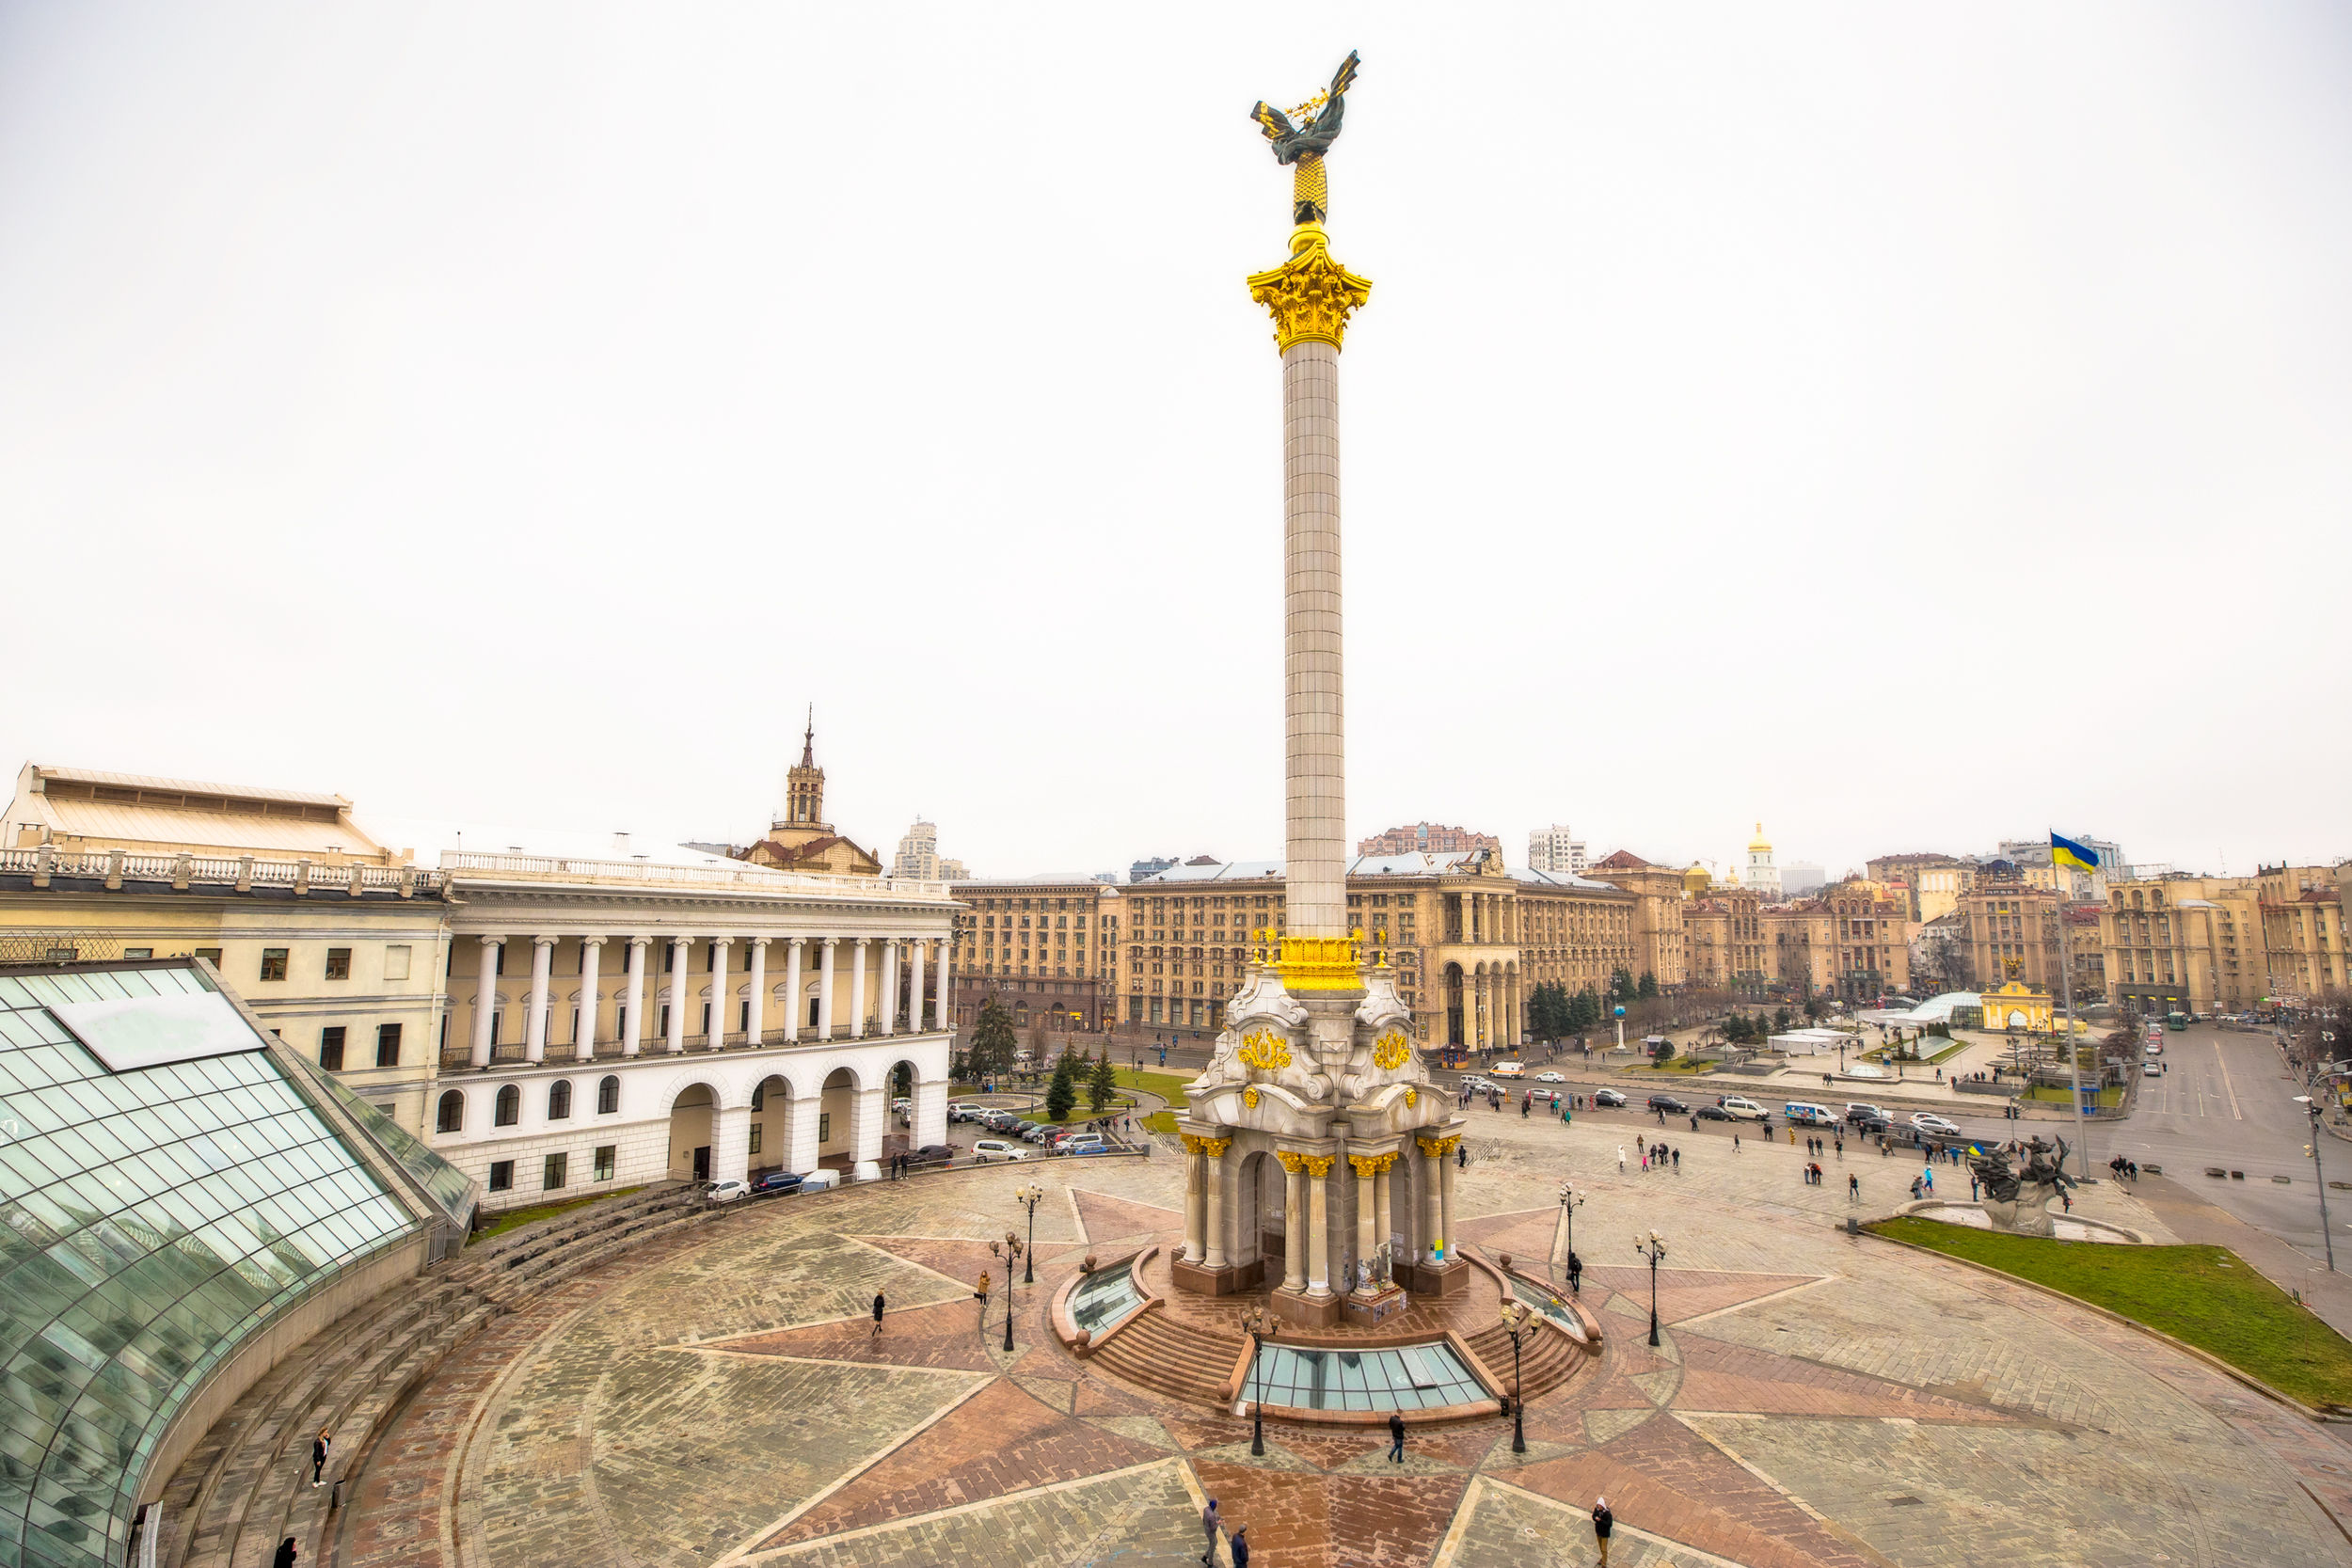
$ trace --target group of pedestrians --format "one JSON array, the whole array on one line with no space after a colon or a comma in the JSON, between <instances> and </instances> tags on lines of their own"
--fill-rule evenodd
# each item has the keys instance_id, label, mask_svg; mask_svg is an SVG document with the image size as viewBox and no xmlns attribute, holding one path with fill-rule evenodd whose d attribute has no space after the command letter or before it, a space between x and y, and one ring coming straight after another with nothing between
<instances>
[{"instance_id":1,"label":"group of pedestrians","mask_svg":"<svg viewBox=\"0 0 2352 1568\"><path fill-rule=\"evenodd\" d=\"M1643 1171L1666 1168L1670 1164L1678 1173L1679 1164L1679 1148L1671 1148L1663 1142L1655 1144L1645 1143L1640 1146L1640 1164ZM1626 1148L1622 1145L1617 1149L1619 1170L1622 1174L1627 1168L1628 1157Z\"/></svg>"}]
</instances>

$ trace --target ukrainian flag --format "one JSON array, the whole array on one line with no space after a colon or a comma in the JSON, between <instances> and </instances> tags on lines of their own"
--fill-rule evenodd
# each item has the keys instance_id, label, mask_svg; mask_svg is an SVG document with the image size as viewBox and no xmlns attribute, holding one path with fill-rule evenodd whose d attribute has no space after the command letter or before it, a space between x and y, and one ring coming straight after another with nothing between
<instances>
[{"instance_id":1,"label":"ukrainian flag","mask_svg":"<svg viewBox=\"0 0 2352 1568\"><path fill-rule=\"evenodd\" d=\"M2060 866L2071 866L2088 872L2096 872L2100 864L2100 856L2089 847L2052 832L2050 836L2051 850L2054 863Z\"/></svg>"}]
</instances>

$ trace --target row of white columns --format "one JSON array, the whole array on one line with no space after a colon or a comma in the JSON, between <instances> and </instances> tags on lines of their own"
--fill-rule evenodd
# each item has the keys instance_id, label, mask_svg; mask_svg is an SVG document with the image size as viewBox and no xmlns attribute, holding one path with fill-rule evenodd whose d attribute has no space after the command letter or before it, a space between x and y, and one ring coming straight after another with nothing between
<instances>
[{"instance_id":1,"label":"row of white columns","mask_svg":"<svg viewBox=\"0 0 2352 1568\"><path fill-rule=\"evenodd\" d=\"M1464 1044L1474 1051L1483 1045L1516 1047L1522 1043L1522 1006L1517 975L1490 972L1464 976Z\"/></svg>"},{"instance_id":2,"label":"row of white columns","mask_svg":"<svg viewBox=\"0 0 2352 1568\"><path fill-rule=\"evenodd\" d=\"M846 941L852 948L848 1038L866 1037L866 949L880 941L882 993L889 1000L875 1033L883 1037L897 1033L896 1002L902 954L908 968L912 1024L916 1033L925 1030L925 948L932 939L940 943L933 1028L949 1028L952 951L947 939L785 938L787 948L785 992L791 1000L782 1032L784 1044L801 1040L800 1008L805 945L818 944L818 991L815 1038L834 1037L835 947ZM710 1019L707 1031L697 1031L715 1049L728 1033L729 952L735 937L628 937L627 978L617 1030L625 1057L640 1054L643 1034L646 950L659 939L670 942L672 976L664 1047L669 1053L683 1053L687 1037L685 995L691 955L698 941L712 943ZM493 1057L500 952L509 937L483 935L470 1054L471 1065L485 1068ZM524 1037L526 1061L544 1061L549 1026L551 954L562 936L535 935ZM581 937L582 1025L574 1048L580 1061L594 1058L596 999L605 936ZM747 937L748 1042L759 1043L765 1031L766 967L771 937Z\"/></svg>"},{"instance_id":3,"label":"row of white columns","mask_svg":"<svg viewBox=\"0 0 2352 1568\"><path fill-rule=\"evenodd\" d=\"M1369 1261L1393 1230L1391 1175L1397 1161L1415 1157L1409 1148L1375 1154L1326 1154L1278 1149L1274 1155L1285 1173L1285 1227L1284 1289L1320 1298L1334 1293L1329 1245L1329 1177L1343 1160L1356 1181L1357 1259ZM1227 1160L1233 1139L1186 1135L1186 1260L1214 1269L1227 1266L1227 1192L1237 1171ZM1420 1260L1434 1263L1453 1257L1454 1170L1449 1158L1460 1141L1458 1135L1416 1140L1422 1161L1424 1234L1419 1252ZM1376 1292L1380 1286L1343 1275L1337 1281L1337 1294Z\"/></svg>"}]
</instances>

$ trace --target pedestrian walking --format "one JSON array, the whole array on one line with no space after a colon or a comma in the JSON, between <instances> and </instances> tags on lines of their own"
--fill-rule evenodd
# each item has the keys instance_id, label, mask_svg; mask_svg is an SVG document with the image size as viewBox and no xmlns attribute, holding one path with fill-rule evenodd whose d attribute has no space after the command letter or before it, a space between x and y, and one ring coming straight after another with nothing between
<instances>
[{"instance_id":1,"label":"pedestrian walking","mask_svg":"<svg viewBox=\"0 0 2352 1568\"><path fill-rule=\"evenodd\" d=\"M1735 1153L1739 1153L1741 1148L1740 1137L1736 1131L1733 1135Z\"/></svg>"},{"instance_id":2,"label":"pedestrian walking","mask_svg":"<svg viewBox=\"0 0 2352 1568\"><path fill-rule=\"evenodd\" d=\"M1581 1278L1584 1268L1580 1256L1571 1249L1567 1259L1566 1270L1572 1295L1581 1295Z\"/></svg>"},{"instance_id":3,"label":"pedestrian walking","mask_svg":"<svg viewBox=\"0 0 2352 1568\"><path fill-rule=\"evenodd\" d=\"M1858 1203L1858 1175L1850 1172L1849 1182L1849 1196L1850 1202Z\"/></svg>"},{"instance_id":4,"label":"pedestrian walking","mask_svg":"<svg viewBox=\"0 0 2352 1568\"><path fill-rule=\"evenodd\" d=\"M885 1308L885 1299L882 1291L877 1291L872 1305L872 1338L878 1339L882 1329Z\"/></svg>"},{"instance_id":5,"label":"pedestrian walking","mask_svg":"<svg viewBox=\"0 0 2352 1568\"><path fill-rule=\"evenodd\" d=\"M1617 1162L1620 1174L1624 1174L1627 1167L1627 1151L1623 1146L1619 1146L1617 1149Z\"/></svg>"},{"instance_id":6,"label":"pedestrian walking","mask_svg":"<svg viewBox=\"0 0 2352 1568\"><path fill-rule=\"evenodd\" d=\"M1611 1532L1613 1527L1613 1516L1604 1497L1598 1497L1591 1512L1591 1516L1598 1551L1600 1568L1608 1568Z\"/></svg>"},{"instance_id":7,"label":"pedestrian walking","mask_svg":"<svg viewBox=\"0 0 2352 1568\"><path fill-rule=\"evenodd\" d=\"M979 1327L984 1333L988 1316L988 1306L991 1283L990 1274L984 1271L979 1275L974 1295L979 1307Z\"/></svg>"},{"instance_id":8,"label":"pedestrian walking","mask_svg":"<svg viewBox=\"0 0 2352 1568\"><path fill-rule=\"evenodd\" d=\"M1926 1191L1931 1195L1934 1188L1934 1179L1931 1164L1923 1168L1923 1179Z\"/></svg>"},{"instance_id":9,"label":"pedestrian walking","mask_svg":"<svg viewBox=\"0 0 2352 1568\"><path fill-rule=\"evenodd\" d=\"M1232 1568L1247 1568L1249 1559L1249 1549L1247 1540L1247 1526L1233 1531L1229 1541L1229 1545Z\"/></svg>"},{"instance_id":10,"label":"pedestrian walking","mask_svg":"<svg viewBox=\"0 0 2352 1568\"><path fill-rule=\"evenodd\" d=\"M1679 1165L1679 1151L1678 1148L1671 1151L1672 1164L1675 1170L1678 1173Z\"/></svg>"},{"instance_id":11,"label":"pedestrian walking","mask_svg":"<svg viewBox=\"0 0 2352 1568\"><path fill-rule=\"evenodd\" d=\"M1389 1459L1394 1463L1403 1464L1406 1434L1406 1429L1400 1413L1392 1410L1388 1422L1391 1444Z\"/></svg>"},{"instance_id":12,"label":"pedestrian walking","mask_svg":"<svg viewBox=\"0 0 2352 1568\"><path fill-rule=\"evenodd\" d=\"M1970 1181L1971 1187L1971 1201L1977 1201L1979 1196L1979 1179L1972 1173Z\"/></svg>"},{"instance_id":13,"label":"pedestrian walking","mask_svg":"<svg viewBox=\"0 0 2352 1568\"><path fill-rule=\"evenodd\" d=\"M2060 1196L2064 1213L2071 1214L2072 1200L2070 1192L2061 1191Z\"/></svg>"},{"instance_id":14,"label":"pedestrian walking","mask_svg":"<svg viewBox=\"0 0 2352 1568\"><path fill-rule=\"evenodd\" d=\"M1206 1565L1213 1561L1220 1528L1217 1500L1212 1497L1207 1502L1200 1517L1204 1532L1204 1549L1200 1560Z\"/></svg>"},{"instance_id":15,"label":"pedestrian walking","mask_svg":"<svg viewBox=\"0 0 2352 1568\"><path fill-rule=\"evenodd\" d=\"M1649 1147L1645 1144L1642 1147L1641 1155L1641 1168L1645 1173L1649 1169L1650 1164Z\"/></svg>"},{"instance_id":16,"label":"pedestrian walking","mask_svg":"<svg viewBox=\"0 0 2352 1568\"><path fill-rule=\"evenodd\" d=\"M1457 1146L1456 1152L1457 1169L1466 1169L1467 1164L1467 1147Z\"/></svg>"},{"instance_id":17,"label":"pedestrian walking","mask_svg":"<svg viewBox=\"0 0 2352 1568\"><path fill-rule=\"evenodd\" d=\"M294 1568L298 1555L298 1545L294 1537L289 1536L282 1540L273 1558L272 1568Z\"/></svg>"},{"instance_id":18,"label":"pedestrian walking","mask_svg":"<svg viewBox=\"0 0 2352 1568\"><path fill-rule=\"evenodd\" d=\"M329 1456L331 1446L331 1432L323 1427L314 1439L310 1455L313 1467L313 1479L311 1484L314 1489L323 1484L323 1472Z\"/></svg>"},{"instance_id":19,"label":"pedestrian walking","mask_svg":"<svg viewBox=\"0 0 2352 1568\"><path fill-rule=\"evenodd\" d=\"M1792 1147L1797 1143L1797 1135L1792 1126L1788 1131L1788 1136L1789 1142Z\"/></svg>"}]
</instances>

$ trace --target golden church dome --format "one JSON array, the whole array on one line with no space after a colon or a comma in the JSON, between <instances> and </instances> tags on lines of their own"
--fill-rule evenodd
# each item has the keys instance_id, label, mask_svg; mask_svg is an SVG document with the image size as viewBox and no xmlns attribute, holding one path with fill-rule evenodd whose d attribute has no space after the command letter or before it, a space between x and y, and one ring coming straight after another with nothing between
<instances>
[{"instance_id":1,"label":"golden church dome","mask_svg":"<svg viewBox=\"0 0 2352 1568\"><path fill-rule=\"evenodd\" d=\"M1683 875L1686 895L1697 895L1707 891L1711 881L1711 875L1703 863L1694 862Z\"/></svg>"},{"instance_id":2,"label":"golden church dome","mask_svg":"<svg viewBox=\"0 0 2352 1568\"><path fill-rule=\"evenodd\" d=\"M1762 833L1760 821L1756 824L1755 835L1746 847L1750 852L1759 851L1770 852L1772 847Z\"/></svg>"}]
</instances>

